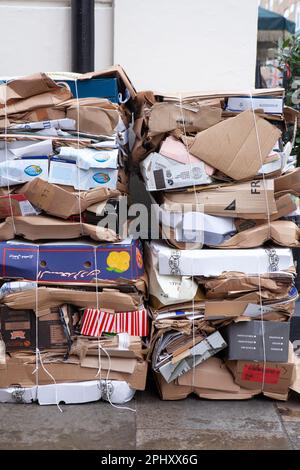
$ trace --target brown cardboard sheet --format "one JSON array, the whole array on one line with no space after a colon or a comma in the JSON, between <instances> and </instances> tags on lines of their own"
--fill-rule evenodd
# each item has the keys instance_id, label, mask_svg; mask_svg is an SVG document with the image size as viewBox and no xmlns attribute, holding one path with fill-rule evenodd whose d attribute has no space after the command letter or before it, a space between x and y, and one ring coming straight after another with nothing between
<instances>
[{"instance_id":1,"label":"brown cardboard sheet","mask_svg":"<svg viewBox=\"0 0 300 470\"><path fill-rule=\"evenodd\" d=\"M4 116L7 115L9 121L7 124L14 122L13 116L11 115L45 107L53 107L72 97L71 93L66 87L62 87L58 85L48 76L44 73L39 73L31 76L21 77L11 81L7 84L0 85L0 119L0 126L4 127ZM7 96L7 102L5 108L5 96Z\"/></svg>"},{"instance_id":2,"label":"brown cardboard sheet","mask_svg":"<svg viewBox=\"0 0 300 470\"><path fill-rule=\"evenodd\" d=\"M281 87L277 87L275 88L265 88L249 90L242 89L238 90L214 90L206 91L200 90L192 92L161 92L158 90L154 91L154 95L165 101L176 102L189 102L200 101L204 99L213 99L217 97L222 98L233 96L243 96L248 97L252 95L253 97L258 96L269 96L284 97L285 89Z\"/></svg>"},{"instance_id":3,"label":"brown cardboard sheet","mask_svg":"<svg viewBox=\"0 0 300 470\"><path fill-rule=\"evenodd\" d=\"M91 205L108 200L110 198L116 197L120 195L120 191L106 188L95 188L89 191L73 192L68 191L57 185L49 183L39 178L34 178L32 181L27 183L18 190L19 194L24 194L30 202L38 208L51 215L66 219L73 215L76 215L85 210Z\"/></svg>"},{"instance_id":4,"label":"brown cardboard sheet","mask_svg":"<svg viewBox=\"0 0 300 470\"><path fill-rule=\"evenodd\" d=\"M35 358L34 354L20 354L7 357L6 367L1 369L0 378L0 387L8 387L13 384L17 384L23 387L36 385L36 375L34 371L36 367ZM95 380L99 367L99 365L95 368L80 366L78 360L72 362L72 360L64 361L60 360L57 362L49 362L43 358L43 364L46 369L54 378L57 383ZM145 389L148 365L146 361L137 361L133 373L128 373L110 370L109 374L107 369L103 368L97 377L103 379L126 381L133 389L141 390ZM53 380L40 365L38 372L38 381L39 385L52 384Z\"/></svg>"},{"instance_id":5,"label":"brown cardboard sheet","mask_svg":"<svg viewBox=\"0 0 300 470\"><path fill-rule=\"evenodd\" d=\"M261 246L264 243L269 240L273 241L275 244L286 247L291 247L295 248L300 246L300 230L294 222L288 221L279 220L261 225L238 233L226 241L216 247L217 248L253 248Z\"/></svg>"},{"instance_id":6,"label":"brown cardboard sheet","mask_svg":"<svg viewBox=\"0 0 300 470\"><path fill-rule=\"evenodd\" d=\"M66 111L66 117L74 120L77 122L77 126L81 133L85 133L93 135L113 135L116 127L119 121L119 115L118 106L113 104L106 99L96 98L81 98L78 100L75 98L67 101L60 105L59 108L63 107Z\"/></svg>"},{"instance_id":7,"label":"brown cardboard sheet","mask_svg":"<svg viewBox=\"0 0 300 470\"><path fill-rule=\"evenodd\" d=\"M297 195L300 195L300 168L293 169L295 170L290 171L274 180L274 190L276 194L284 193L287 192L291 192Z\"/></svg>"},{"instance_id":8,"label":"brown cardboard sheet","mask_svg":"<svg viewBox=\"0 0 300 470\"><path fill-rule=\"evenodd\" d=\"M251 390L255 390L260 389L264 393L287 394L295 378L295 359L292 345L290 342L288 363L270 362L253 362L244 360L236 361L227 361L226 363L233 375L236 383L242 387Z\"/></svg>"},{"instance_id":9,"label":"brown cardboard sheet","mask_svg":"<svg viewBox=\"0 0 300 470\"><path fill-rule=\"evenodd\" d=\"M19 216L15 217L8 217L4 222L0 223L0 240L11 240L17 235L32 241L36 240L59 239L63 240L68 239L75 239L83 236L87 236L94 240L102 241L106 241L114 243L120 240L116 233L111 229L84 223L74 222L70 222L46 216Z\"/></svg>"},{"instance_id":10,"label":"brown cardboard sheet","mask_svg":"<svg viewBox=\"0 0 300 470\"><path fill-rule=\"evenodd\" d=\"M137 309L142 302L141 294L135 293L127 293L121 292L117 289L104 289L98 292L94 291L60 288L44 287L40 287L36 290L28 290L7 295L2 299L2 303L13 309L36 309L37 305L39 310L59 306L65 304L71 304L83 308L96 308L101 305L101 309L112 311L133 311Z\"/></svg>"},{"instance_id":11,"label":"brown cardboard sheet","mask_svg":"<svg viewBox=\"0 0 300 470\"><path fill-rule=\"evenodd\" d=\"M182 376L176 381L168 384L159 373L154 373L154 377L162 400L177 400L184 399L193 392L201 398L227 400L233 400L248 399L255 395L254 392L237 387L230 373L219 358L210 358L195 368L195 377L194 384L192 384L193 376L193 371ZM203 374L199 368L204 365ZM208 362L212 359L217 359L213 362ZM185 375L189 375L186 380Z\"/></svg>"},{"instance_id":12,"label":"brown cardboard sheet","mask_svg":"<svg viewBox=\"0 0 300 470\"><path fill-rule=\"evenodd\" d=\"M224 186L215 187L211 190L207 185L202 191L192 192L172 192L164 193L160 201L165 209L170 211L183 210L184 204L195 205L203 205L205 213L212 215L219 215L225 217L239 217L247 219L267 219L268 209L270 215L277 213L277 208L274 196L274 183L272 179L267 179L265 183L261 180L253 180L248 182Z\"/></svg>"},{"instance_id":13,"label":"brown cardboard sheet","mask_svg":"<svg viewBox=\"0 0 300 470\"><path fill-rule=\"evenodd\" d=\"M208 245L208 246L220 249L256 248L262 245L267 241L272 241L277 245L287 247L295 248L300 246L300 230L294 222L285 220L278 220L269 223L259 224L246 230L240 231L224 242L218 245ZM169 244L181 250L202 248L202 243L194 243L178 242L173 229L169 229L167 233L168 241ZM165 234L163 226L162 228L163 235Z\"/></svg>"},{"instance_id":14,"label":"brown cardboard sheet","mask_svg":"<svg viewBox=\"0 0 300 470\"><path fill-rule=\"evenodd\" d=\"M192 154L235 180L240 180L250 178L255 176L282 133L278 129L252 111L248 110L241 113L235 117L227 119L204 131L198 133L195 138L189 149Z\"/></svg>"},{"instance_id":15,"label":"brown cardboard sheet","mask_svg":"<svg viewBox=\"0 0 300 470\"><path fill-rule=\"evenodd\" d=\"M152 137L179 129L183 129L187 132L198 132L211 127L220 122L222 118L222 111L220 107L208 106L193 106L191 110L185 106L181 107L176 104L168 103L155 103L150 110L150 115L148 124L149 128L149 136Z\"/></svg>"}]
</instances>

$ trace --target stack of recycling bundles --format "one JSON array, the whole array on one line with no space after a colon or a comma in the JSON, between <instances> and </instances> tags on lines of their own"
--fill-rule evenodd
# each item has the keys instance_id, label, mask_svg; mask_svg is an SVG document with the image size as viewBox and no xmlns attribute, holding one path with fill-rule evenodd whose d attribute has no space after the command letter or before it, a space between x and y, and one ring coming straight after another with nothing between
<instances>
[{"instance_id":1,"label":"stack of recycling bundles","mask_svg":"<svg viewBox=\"0 0 300 470\"><path fill-rule=\"evenodd\" d=\"M119 207L124 203L126 210L129 107L135 92L122 69L117 67L104 72L79 76L77 82L59 77L58 83L44 73L12 80L0 86L0 259L0 318L2 354L0 376L0 401L37 400L42 404L60 401L71 403L90 401L106 398L117 402L131 400L135 389L144 389L148 364L144 361L142 337L147 335L147 313L144 307L145 280L142 251L139 241L126 238L126 220L118 225ZM122 102L128 100L127 106L116 104L120 94ZM114 103L108 99L115 84ZM11 384L17 384L24 392L17 391Z\"/></svg>"},{"instance_id":2,"label":"stack of recycling bundles","mask_svg":"<svg viewBox=\"0 0 300 470\"><path fill-rule=\"evenodd\" d=\"M181 399L194 392L201 397L215 399L244 399L260 393L279 399L286 399L290 388L300 390L291 346L289 342L289 322L298 293L294 286L295 271L291 248L299 246L299 228L290 218L297 213L300 189L300 173L291 154L292 145L289 141L283 147L282 130L299 117L289 109L283 109L283 90L259 90L250 97L245 94L175 96L153 95L150 91L136 97L135 141L133 160L138 163L158 221L163 241L152 240L146 247L146 262L149 278L150 303L153 320L150 348L151 363L162 399Z\"/></svg>"}]
</instances>

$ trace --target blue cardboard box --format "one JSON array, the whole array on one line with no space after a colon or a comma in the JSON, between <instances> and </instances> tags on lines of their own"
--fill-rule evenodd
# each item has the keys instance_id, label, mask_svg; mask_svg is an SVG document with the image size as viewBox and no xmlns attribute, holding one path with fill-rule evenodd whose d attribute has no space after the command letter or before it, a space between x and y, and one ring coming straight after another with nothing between
<instances>
[{"instance_id":1,"label":"blue cardboard box","mask_svg":"<svg viewBox=\"0 0 300 470\"><path fill-rule=\"evenodd\" d=\"M41 245L11 241L0 243L0 277L13 279L20 278L28 280L37 280L41 282L58 283L93 283L96 279L114 281L121 278L131 280L139 279L144 272L141 241L128 239L120 243L108 244L96 244L80 242L62 242L39 244Z\"/></svg>"},{"instance_id":2,"label":"blue cardboard box","mask_svg":"<svg viewBox=\"0 0 300 470\"><path fill-rule=\"evenodd\" d=\"M87 98L91 97L95 98L105 98L109 100L114 103L119 103L119 93L118 78L90 78L92 79L77 80L77 91L76 90L75 79L58 79L54 81L61 84L65 83L70 89L72 93L74 98L77 98L77 94L78 92L78 98Z\"/></svg>"}]
</instances>

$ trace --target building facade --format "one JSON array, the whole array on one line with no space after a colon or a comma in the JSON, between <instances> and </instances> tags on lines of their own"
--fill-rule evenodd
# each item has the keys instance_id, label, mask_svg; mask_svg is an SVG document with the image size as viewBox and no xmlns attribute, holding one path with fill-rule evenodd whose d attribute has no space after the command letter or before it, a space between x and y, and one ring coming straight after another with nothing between
<instances>
[{"instance_id":1,"label":"building facade","mask_svg":"<svg viewBox=\"0 0 300 470\"><path fill-rule=\"evenodd\" d=\"M226 7L224 11L224 0L212 0L208 2L196 0L95 0L95 69L100 70L115 63L120 64L125 68L138 90L151 89L171 91L181 90L185 91L227 89L252 89L255 82L257 23L257 0L226 0ZM51 71L55 72L71 70L71 0L0 0L0 77L15 76L33 73L39 71Z\"/></svg>"}]
</instances>

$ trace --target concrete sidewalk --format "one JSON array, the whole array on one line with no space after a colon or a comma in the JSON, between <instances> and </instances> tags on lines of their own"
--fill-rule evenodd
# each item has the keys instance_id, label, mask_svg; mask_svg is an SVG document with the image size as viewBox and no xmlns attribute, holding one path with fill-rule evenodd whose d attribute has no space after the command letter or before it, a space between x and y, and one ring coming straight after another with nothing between
<instances>
[{"instance_id":1,"label":"concrete sidewalk","mask_svg":"<svg viewBox=\"0 0 300 470\"><path fill-rule=\"evenodd\" d=\"M0 405L0 449L127 449L175 449L179 450L190 449L300 449L300 397L294 397L288 402L273 402L263 397L246 401L207 401L192 397L179 402L164 402L159 399L154 388L150 386L148 391L137 393L135 399L128 405L136 409L136 414L130 411L116 409L104 402L82 405L64 405L62 414L55 406L43 407L38 405L6 404Z\"/></svg>"}]
</instances>

